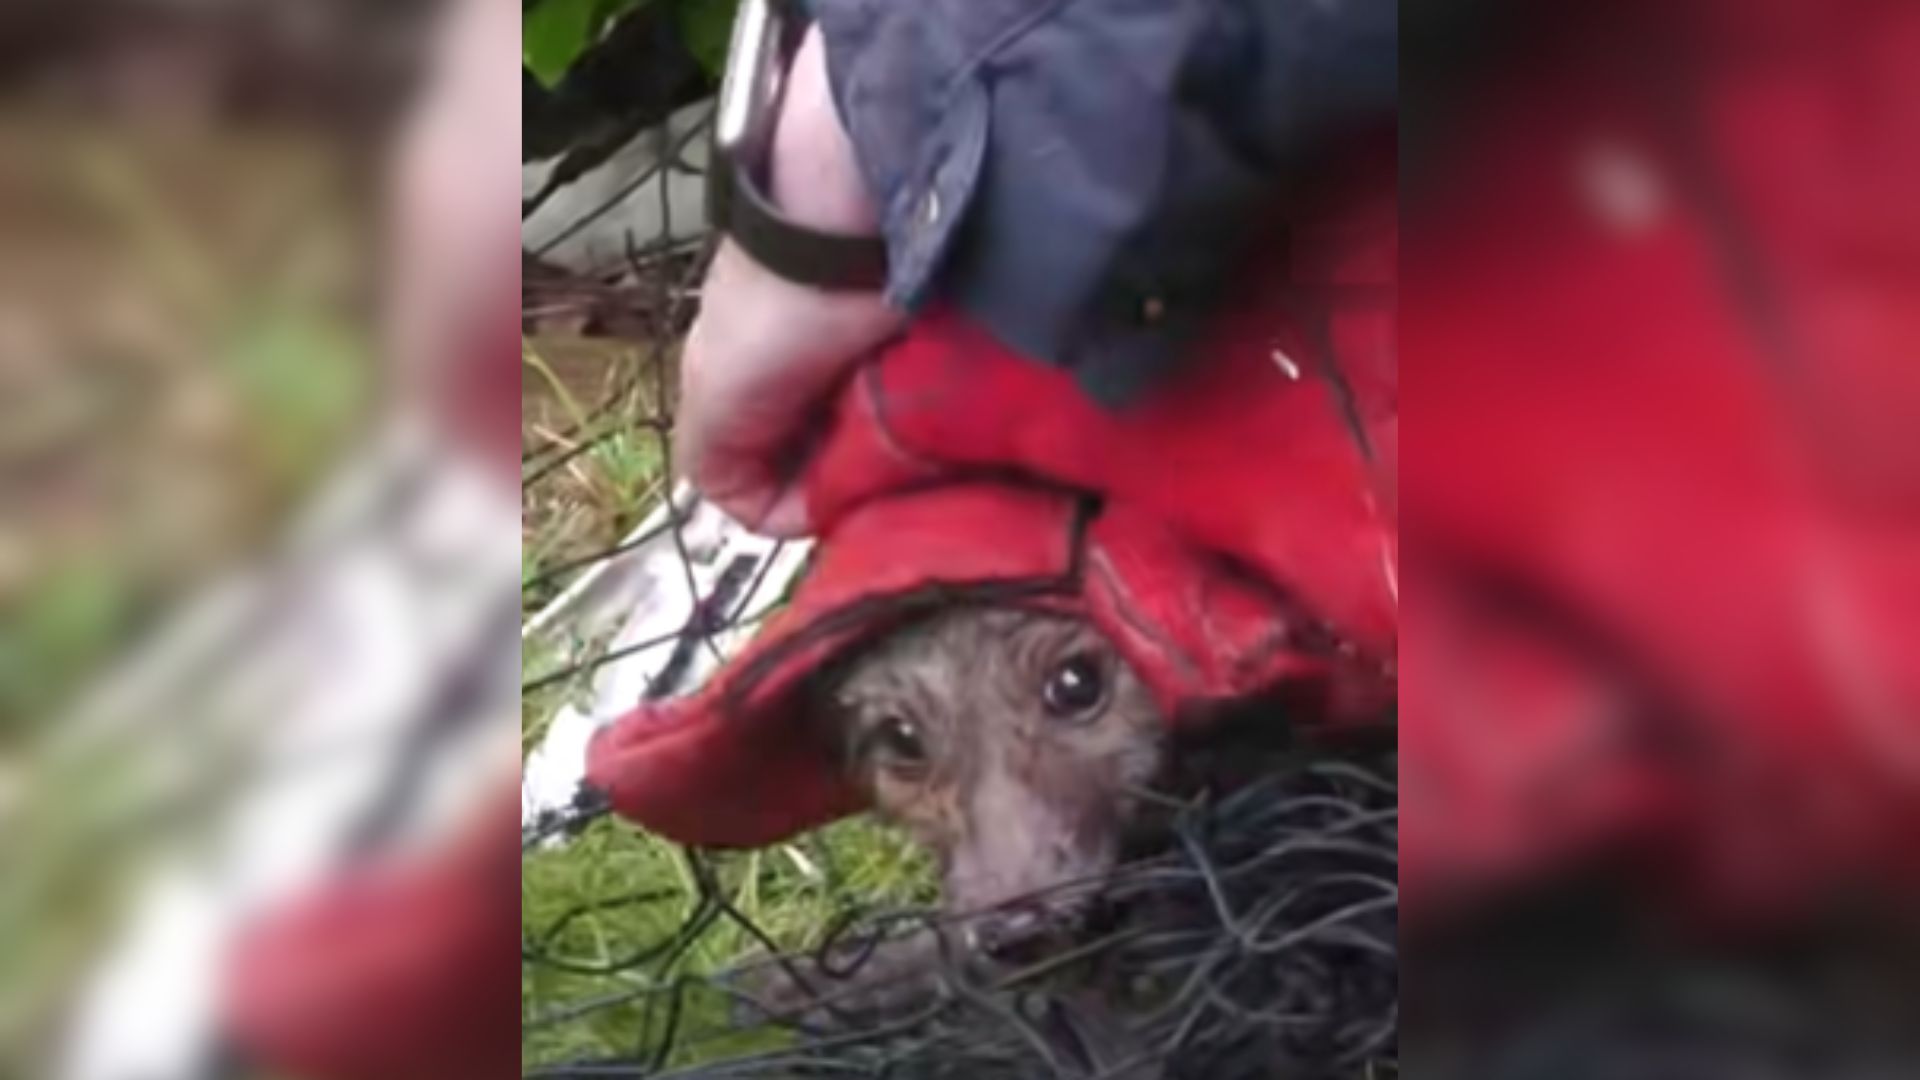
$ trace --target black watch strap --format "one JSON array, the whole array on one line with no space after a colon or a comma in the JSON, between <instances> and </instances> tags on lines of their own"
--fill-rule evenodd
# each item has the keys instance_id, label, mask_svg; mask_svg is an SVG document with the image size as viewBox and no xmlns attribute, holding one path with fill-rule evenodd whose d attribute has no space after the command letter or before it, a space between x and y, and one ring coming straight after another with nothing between
<instances>
[{"instance_id":1,"label":"black watch strap","mask_svg":"<svg viewBox=\"0 0 1920 1080\"><path fill-rule=\"evenodd\" d=\"M801 284L833 291L877 291L885 285L888 267L886 246L880 237L823 232L791 221L779 211L750 170L717 151L711 160L707 198L711 226L732 239L752 258L780 277Z\"/></svg>"}]
</instances>

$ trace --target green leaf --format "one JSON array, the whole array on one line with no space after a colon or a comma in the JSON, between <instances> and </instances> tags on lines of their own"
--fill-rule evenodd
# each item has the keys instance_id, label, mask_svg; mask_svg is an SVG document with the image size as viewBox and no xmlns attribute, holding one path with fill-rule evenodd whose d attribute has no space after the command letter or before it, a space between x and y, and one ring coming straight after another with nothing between
<instances>
[{"instance_id":1,"label":"green leaf","mask_svg":"<svg viewBox=\"0 0 1920 1080\"><path fill-rule=\"evenodd\" d=\"M543 85L552 88L557 84L588 44L598 0L542 0L539 4L524 14L522 31L523 63Z\"/></svg>"},{"instance_id":2,"label":"green leaf","mask_svg":"<svg viewBox=\"0 0 1920 1080\"><path fill-rule=\"evenodd\" d=\"M682 38L689 51L706 70L717 78L723 69L730 41L738 0L679 0L674 12Z\"/></svg>"},{"instance_id":3,"label":"green leaf","mask_svg":"<svg viewBox=\"0 0 1920 1080\"><path fill-rule=\"evenodd\" d=\"M549 89L556 86L585 51L600 39L619 18L643 5L648 0L541 0L523 15L523 64Z\"/></svg>"}]
</instances>

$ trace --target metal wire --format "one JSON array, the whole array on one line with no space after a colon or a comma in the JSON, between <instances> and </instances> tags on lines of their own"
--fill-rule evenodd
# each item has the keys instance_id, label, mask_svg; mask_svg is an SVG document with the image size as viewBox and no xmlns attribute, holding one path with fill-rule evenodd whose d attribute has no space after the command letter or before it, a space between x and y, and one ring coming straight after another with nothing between
<instances>
[{"instance_id":1,"label":"metal wire","mask_svg":"<svg viewBox=\"0 0 1920 1080\"><path fill-rule=\"evenodd\" d=\"M684 850L675 877L573 901L522 928L523 980L565 989L536 996L523 1013L523 1074L529 1077L885 1077L901 1080L1028 1078L1248 1080L1273 1076L1386 1078L1397 1075L1397 779L1389 750L1299 763L1239 791L1208 799L1152 798L1165 812L1154 836L1110 877L1068 884L1041 903L1073 901L1084 926L1014 966L986 962L965 945L974 913L874 909L871 898L828 880L830 916L805 950L787 949L734 898L752 867L750 854ZM526 680L523 693L554 685L636 652L670 650L648 697L674 693L685 661L723 631L765 616L744 610L770 560L729 568L678 630ZM670 462L671 388L663 358L683 325L700 264L636 263L635 273L651 269L663 297L649 367L624 384L652 375L657 412L646 421ZM523 858L545 850L554 839L627 828L610 818L604 798L589 792L523 830ZM566 561L528 583L544 590L633 544ZM548 482L568 459L530 455L527 486ZM624 1046L622 1052L554 1060L540 1046Z\"/></svg>"},{"instance_id":2,"label":"metal wire","mask_svg":"<svg viewBox=\"0 0 1920 1080\"><path fill-rule=\"evenodd\" d=\"M554 949L581 905L525 932L523 963L602 977L606 991L526 1019L534 1030L586 1021L612 1007L644 1005L667 1018L648 1024L631 1056L528 1064L528 1077L1151 1077L1227 1079L1277 1076L1382 1077L1397 1074L1397 788L1389 755L1377 759L1307 764L1218 800L1189 801L1175 816L1157 853L1129 862L1109 878L1065 887L1098 913L1088 931L1015 968L985 963L959 945L971 916L927 911L862 912L860 896L842 896L843 915L811 952L786 953L729 898L722 871L742 856L687 851L698 900L664 932L620 944L618 959L595 964ZM756 957L697 978L679 969L688 952L730 928L757 943ZM655 888L591 901L594 910L659 908L684 902L678 890ZM727 1052L745 1034L759 1037L753 1051ZM661 926L659 919L633 918L634 926Z\"/></svg>"},{"instance_id":3,"label":"metal wire","mask_svg":"<svg viewBox=\"0 0 1920 1080\"><path fill-rule=\"evenodd\" d=\"M1172 801L1173 819L1158 843L1107 878L1065 886L1093 912L1084 931L1015 967L986 963L964 947L969 913L872 909L869 897L831 885L833 910L809 950L786 950L732 898L749 868L744 855L684 850L685 879L583 899L522 929L523 976L567 975L565 999L542 998L523 1018L524 1037L617 1027L622 1053L569 1060L523 1052L523 1075L546 1078L886 1077L890 1080L1237 1080L1398 1076L1402 1022L1398 924L1398 792L1394 756L1384 751L1305 762L1217 800ZM1576 1080L1621 1077L1899 1077L1920 1075L1920 948L1872 940L1867 958L1830 974L1746 952L1708 956L1586 931L1577 919L1554 918L1525 965L1509 956L1524 933L1502 926L1492 946L1452 957L1425 952L1413 971L1432 986L1410 988L1407 1037L1425 1075L1447 1080ZM703 262L629 250L633 278L661 292L649 363L621 383L620 400L651 376L656 413L634 423L652 429L668 461L673 418L665 357L685 324ZM528 681L529 693L638 652L664 648L685 659L723 630L759 619L728 593L766 564L724 575L720 594L700 598L686 626ZM523 853L593 829L619 829L601 796L589 793L523 832ZM525 454L527 488L545 482L614 429L592 427L559 449ZM654 538L649 536L562 563L526 583L537 591ZM684 663L669 663L649 692L671 693Z\"/></svg>"}]
</instances>

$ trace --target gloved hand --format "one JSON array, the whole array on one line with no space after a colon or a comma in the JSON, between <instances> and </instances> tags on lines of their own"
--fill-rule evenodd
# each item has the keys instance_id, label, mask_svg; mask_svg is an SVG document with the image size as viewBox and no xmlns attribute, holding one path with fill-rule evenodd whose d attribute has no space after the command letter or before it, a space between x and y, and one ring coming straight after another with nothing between
<instances>
[{"instance_id":1,"label":"gloved hand","mask_svg":"<svg viewBox=\"0 0 1920 1080\"><path fill-rule=\"evenodd\" d=\"M796 480L806 457L808 430L820 406L854 362L901 329L906 317L875 292L830 292L790 282L768 271L730 241L721 244L702 290L702 310L686 343L681 369L681 395L675 435L678 468L709 498L749 527L770 535L798 535L812 529ZM830 232L877 235L877 215L829 92L823 42L817 29L810 31L795 58L774 141L770 179L773 198L790 219Z\"/></svg>"}]
</instances>

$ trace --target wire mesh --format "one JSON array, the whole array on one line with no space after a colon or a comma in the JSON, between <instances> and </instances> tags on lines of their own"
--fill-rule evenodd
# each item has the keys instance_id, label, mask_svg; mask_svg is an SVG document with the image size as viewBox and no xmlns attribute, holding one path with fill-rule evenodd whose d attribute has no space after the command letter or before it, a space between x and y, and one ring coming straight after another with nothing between
<instances>
[{"instance_id":1,"label":"wire mesh","mask_svg":"<svg viewBox=\"0 0 1920 1080\"><path fill-rule=\"evenodd\" d=\"M523 926L525 1076L547 1077L891 1076L901 1078L1387 1076L1397 1074L1397 787L1390 757L1310 762L1220 798L1171 804L1156 843L1108 879L1068 886L1074 906L1089 912L1082 931L1014 967L983 962L967 945L970 915L944 913L934 903L885 907L834 872L831 848L814 845L795 857L826 868L812 926L765 927L741 897L791 887L752 854L675 849L636 887L579 895L560 908L528 902L543 914ZM532 675L522 689L545 691L635 652L696 649L705 636L764 615L743 610L725 577L679 631ZM556 841L586 842L596 835L648 842L609 817L603 800L587 791L566 811L539 819L523 836L523 853L535 860ZM676 689L671 661L649 690L662 695Z\"/></svg>"},{"instance_id":2,"label":"wire mesh","mask_svg":"<svg viewBox=\"0 0 1920 1080\"><path fill-rule=\"evenodd\" d=\"M690 895L671 884L587 899L524 931L523 964L585 975L574 1000L536 1007L522 1021L530 1035L620 1008L631 1020L631 1052L596 1058L530 1062L525 1075L541 1077L1107 1077L1230 1078L1397 1075L1397 789L1390 758L1309 762L1217 799L1194 799L1176 807L1155 852L1129 861L1110 877L1066 887L1071 899L1087 913L1082 930L1015 964L983 961L966 946L972 916L926 907L872 911L855 894L836 897L841 912L806 949L786 948L735 902L757 871L742 854L683 849L679 865L695 885ZM626 911L633 926L659 928L618 939L571 933L585 917ZM740 956L707 971L694 959L703 942L728 934L749 945ZM590 798L565 822L528 835L529 846L560 828L582 829L605 812ZM569 953L568 940L593 944L591 956ZM665 906L670 918L646 917Z\"/></svg>"},{"instance_id":3,"label":"wire mesh","mask_svg":"<svg viewBox=\"0 0 1920 1080\"><path fill-rule=\"evenodd\" d=\"M592 791L523 829L523 1073L530 1077L658 1077L1131 1078L1384 1077L1397 1075L1397 783L1390 752L1303 761L1216 799L1145 794L1162 808L1152 837L1111 877L1069 885L1041 901L1084 913L1076 929L1013 963L985 961L968 945L976 914L943 912L924 866L889 873L884 888L860 870L890 843L865 826L835 827L767 854L681 849L622 825ZM523 454L523 488L532 501L576 471L606 440L639 436L652 441L662 474L672 474L672 356L692 313L705 253L664 247L634 252L616 275L585 282L548 270L530 278L525 301L530 318L568 304L624 306L623 333L645 339L644 361L621 373L575 424L547 435ZM556 662L530 663L522 685L536 739L541 701L578 691L600 667L640 655L702 649L715 633L765 617L733 599L756 592L722 576L679 629L612 650L587 645ZM531 609L600 563L662 540L658 530L552 560L525 575L523 606ZM684 665L668 661L648 687L648 697L674 693ZM681 515L664 519L692 588Z\"/></svg>"},{"instance_id":4,"label":"wire mesh","mask_svg":"<svg viewBox=\"0 0 1920 1080\"><path fill-rule=\"evenodd\" d=\"M523 848L535 860L559 837L584 846L623 836L656 856L653 878L543 906L523 928L523 983L561 991L530 995L522 1071L536 1077L1382 1077L1398 1075L1397 787L1391 754L1305 762L1224 797L1180 802L1160 843L1103 881L1080 884L1092 912L1082 932L1016 967L980 961L967 946L969 918L931 905L880 905L831 865L831 844L803 843L790 857L822 865L826 904L812 927L770 927L753 899L793 884L757 855L643 846L591 793L526 833ZM1672 940L1617 940L1557 911L1535 938L1509 924L1462 956L1424 954L1418 970L1466 976L1414 995L1408 1041L1434 1077L1541 1077L1914 1076L1913 951L1878 938L1834 972L1810 970L1804 958L1756 957L1744 942L1727 956L1676 948ZM701 264L681 249L632 253L642 281L667 280L648 263L680 259L690 272L657 308L628 284L560 282L534 311L635 305L662 311L660 345L691 309L685 286ZM686 629L539 673L524 688L546 692L636 652L689 649L747 614L707 597ZM610 419L597 411L560 448L528 457L528 486L547 481L607 436L643 427L667 449L673 421L663 382L656 413ZM658 537L643 536L545 568L526 583L534 593ZM618 194L624 199L653 178L642 174ZM593 1029L591 1038L566 1039L568 1029ZM608 1052L572 1052L594 1042Z\"/></svg>"}]
</instances>

